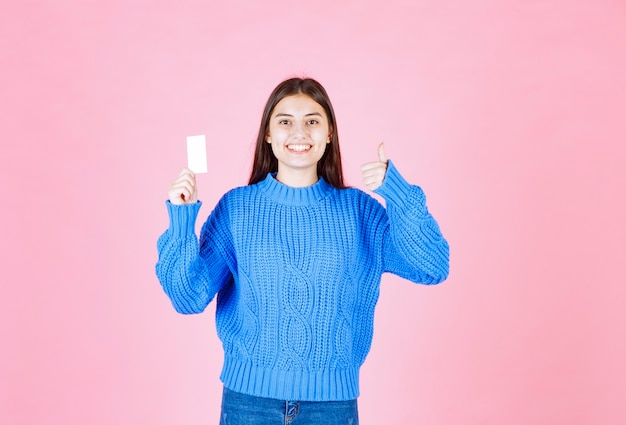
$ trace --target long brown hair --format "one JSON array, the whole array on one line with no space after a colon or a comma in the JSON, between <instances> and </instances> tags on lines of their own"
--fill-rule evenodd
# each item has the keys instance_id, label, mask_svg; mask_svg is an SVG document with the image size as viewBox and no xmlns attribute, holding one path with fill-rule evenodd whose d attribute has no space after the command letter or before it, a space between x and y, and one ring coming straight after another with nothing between
<instances>
[{"instance_id":1,"label":"long brown hair","mask_svg":"<svg viewBox=\"0 0 626 425\"><path fill-rule=\"evenodd\" d=\"M336 120L333 108L329 97L322 85L314 79L308 78L291 78L280 83L271 93L264 109L257 139L253 164L249 184L255 184L265 179L268 173L278 171L278 162L272 151L271 145L266 140L271 115L276 105L285 97L298 94L305 94L322 106L328 118L331 134L330 141L322 157L317 164L317 174L332 186L341 189L345 188L343 175Z\"/></svg>"}]
</instances>

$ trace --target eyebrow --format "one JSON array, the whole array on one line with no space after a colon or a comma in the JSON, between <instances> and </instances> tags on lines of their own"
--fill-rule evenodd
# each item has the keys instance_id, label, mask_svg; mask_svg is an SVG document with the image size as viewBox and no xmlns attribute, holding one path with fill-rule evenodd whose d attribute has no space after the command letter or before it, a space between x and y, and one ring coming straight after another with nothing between
<instances>
[{"instance_id":1,"label":"eyebrow","mask_svg":"<svg viewBox=\"0 0 626 425\"><path fill-rule=\"evenodd\" d=\"M282 117L293 117L293 115L285 113L279 113L275 115L275 118ZM321 116L323 115L317 112L313 112L305 115L305 117L314 116Z\"/></svg>"}]
</instances>

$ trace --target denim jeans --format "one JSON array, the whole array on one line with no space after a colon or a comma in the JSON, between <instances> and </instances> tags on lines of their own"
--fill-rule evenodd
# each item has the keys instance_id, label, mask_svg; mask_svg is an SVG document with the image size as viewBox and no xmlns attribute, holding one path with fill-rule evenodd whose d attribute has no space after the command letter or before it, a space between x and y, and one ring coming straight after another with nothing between
<instances>
[{"instance_id":1,"label":"denim jeans","mask_svg":"<svg viewBox=\"0 0 626 425\"><path fill-rule=\"evenodd\" d=\"M252 396L232 391L224 387L222 401L220 425L314 425L358 425L358 409L356 400L320 402L279 400Z\"/></svg>"}]
</instances>

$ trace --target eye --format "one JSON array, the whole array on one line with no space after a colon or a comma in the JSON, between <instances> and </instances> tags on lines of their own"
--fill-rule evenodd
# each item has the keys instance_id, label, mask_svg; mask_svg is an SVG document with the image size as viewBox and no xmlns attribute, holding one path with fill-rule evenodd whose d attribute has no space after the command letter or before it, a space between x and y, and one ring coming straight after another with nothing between
<instances>
[{"instance_id":1,"label":"eye","mask_svg":"<svg viewBox=\"0 0 626 425\"><path fill-rule=\"evenodd\" d=\"M290 121L286 119L282 119L280 120L279 121L279 125L283 126L285 125L289 125L290 123Z\"/></svg>"},{"instance_id":2,"label":"eye","mask_svg":"<svg viewBox=\"0 0 626 425\"><path fill-rule=\"evenodd\" d=\"M312 119L306 122L308 123L306 124L311 125L315 125L319 124L319 121L315 119Z\"/></svg>"}]
</instances>

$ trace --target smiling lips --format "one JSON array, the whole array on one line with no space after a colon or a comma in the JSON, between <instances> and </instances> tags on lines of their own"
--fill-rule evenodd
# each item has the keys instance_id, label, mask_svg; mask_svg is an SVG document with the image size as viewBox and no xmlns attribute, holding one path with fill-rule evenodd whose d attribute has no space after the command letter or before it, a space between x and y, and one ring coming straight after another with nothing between
<instances>
[{"instance_id":1,"label":"smiling lips","mask_svg":"<svg viewBox=\"0 0 626 425\"><path fill-rule=\"evenodd\" d=\"M289 151L298 152L305 152L311 149L312 146L308 144L291 144L286 146Z\"/></svg>"}]
</instances>

